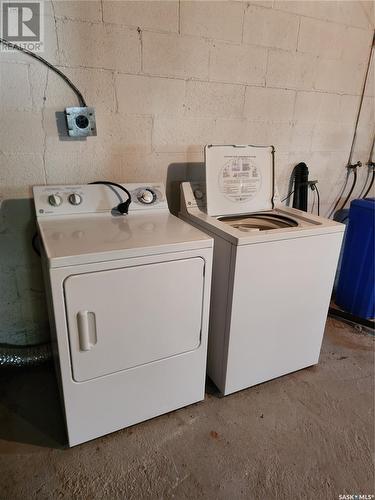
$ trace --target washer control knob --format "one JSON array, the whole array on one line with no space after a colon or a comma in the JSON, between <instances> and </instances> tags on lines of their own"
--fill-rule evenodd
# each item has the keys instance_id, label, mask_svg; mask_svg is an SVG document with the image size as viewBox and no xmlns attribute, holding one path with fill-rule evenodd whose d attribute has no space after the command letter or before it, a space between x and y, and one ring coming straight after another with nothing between
<instances>
[{"instance_id":1,"label":"washer control knob","mask_svg":"<svg viewBox=\"0 0 375 500\"><path fill-rule=\"evenodd\" d=\"M199 189L195 189L194 192L194 197L199 200L203 199L204 195L204 193Z\"/></svg>"},{"instance_id":2,"label":"washer control knob","mask_svg":"<svg viewBox=\"0 0 375 500\"><path fill-rule=\"evenodd\" d=\"M79 194L75 193L73 193L69 195L68 199L70 204L75 205L80 205L82 202L82 198Z\"/></svg>"},{"instance_id":3,"label":"washer control knob","mask_svg":"<svg viewBox=\"0 0 375 500\"><path fill-rule=\"evenodd\" d=\"M61 205L62 203L62 197L57 194L53 194L48 196L48 201L51 206L57 207Z\"/></svg>"},{"instance_id":4,"label":"washer control knob","mask_svg":"<svg viewBox=\"0 0 375 500\"><path fill-rule=\"evenodd\" d=\"M156 198L156 196L154 192L149 189L145 189L141 191L140 191L138 195L138 199L141 203L146 204L150 204L154 202Z\"/></svg>"}]
</instances>

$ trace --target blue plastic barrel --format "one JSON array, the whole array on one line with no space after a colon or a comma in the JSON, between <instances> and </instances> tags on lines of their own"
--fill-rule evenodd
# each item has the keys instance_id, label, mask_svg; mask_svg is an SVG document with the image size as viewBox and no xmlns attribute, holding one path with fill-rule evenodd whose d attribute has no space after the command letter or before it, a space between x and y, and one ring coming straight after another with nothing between
<instances>
[{"instance_id":1,"label":"blue plastic barrel","mask_svg":"<svg viewBox=\"0 0 375 500\"><path fill-rule=\"evenodd\" d=\"M375 317L375 270L374 266L375 254L375 198L353 200L350 204L349 221L347 228L339 279L337 285L335 302L341 308L354 315L362 318L371 319Z\"/></svg>"}]
</instances>

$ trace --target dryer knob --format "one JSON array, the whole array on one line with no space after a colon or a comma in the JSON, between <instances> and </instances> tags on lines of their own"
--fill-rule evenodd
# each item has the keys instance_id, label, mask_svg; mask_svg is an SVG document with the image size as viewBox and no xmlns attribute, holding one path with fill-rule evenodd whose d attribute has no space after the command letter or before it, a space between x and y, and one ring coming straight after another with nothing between
<instances>
[{"instance_id":1,"label":"dryer knob","mask_svg":"<svg viewBox=\"0 0 375 500\"><path fill-rule=\"evenodd\" d=\"M53 194L48 197L48 201L50 205L56 207L60 206L62 202L62 197L57 194Z\"/></svg>"},{"instance_id":2,"label":"dryer knob","mask_svg":"<svg viewBox=\"0 0 375 500\"><path fill-rule=\"evenodd\" d=\"M156 198L156 195L152 191L148 189L145 189L138 194L138 200L142 203L146 204L150 204L154 202Z\"/></svg>"},{"instance_id":3,"label":"dryer knob","mask_svg":"<svg viewBox=\"0 0 375 500\"><path fill-rule=\"evenodd\" d=\"M70 204L75 205L80 205L82 202L82 198L79 194L75 193L73 193L69 195L68 199Z\"/></svg>"}]
</instances>

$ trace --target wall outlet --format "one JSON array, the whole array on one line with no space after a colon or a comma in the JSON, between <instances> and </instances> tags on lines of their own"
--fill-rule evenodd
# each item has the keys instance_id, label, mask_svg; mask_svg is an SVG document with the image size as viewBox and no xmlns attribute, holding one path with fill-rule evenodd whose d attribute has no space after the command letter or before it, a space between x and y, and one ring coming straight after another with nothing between
<instances>
[{"instance_id":1,"label":"wall outlet","mask_svg":"<svg viewBox=\"0 0 375 500\"><path fill-rule=\"evenodd\" d=\"M95 115L95 111L93 107L70 107L65 109L66 121L67 122L68 134L71 137L78 137L95 136L97 135Z\"/></svg>"}]
</instances>

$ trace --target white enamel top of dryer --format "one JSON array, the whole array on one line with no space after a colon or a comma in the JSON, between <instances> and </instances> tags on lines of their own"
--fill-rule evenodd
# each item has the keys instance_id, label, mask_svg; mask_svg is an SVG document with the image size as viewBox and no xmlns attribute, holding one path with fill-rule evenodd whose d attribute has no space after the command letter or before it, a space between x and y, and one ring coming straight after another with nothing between
<instances>
[{"instance_id":1,"label":"white enamel top of dryer","mask_svg":"<svg viewBox=\"0 0 375 500\"><path fill-rule=\"evenodd\" d=\"M207 213L214 216L242 214L251 212L269 210L273 208L274 183L273 160L273 146L232 145L207 145L205 150L206 187L207 201Z\"/></svg>"},{"instance_id":2,"label":"white enamel top of dryer","mask_svg":"<svg viewBox=\"0 0 375 500\"><path fill-rule=\"evenodd\" d=\"M120 202L127 199L126 193L119 189L103 185L34 186L33 191L38 225L44 248L50 267L56 267L106 261L143 255L154 255L166 252L212 247L212 240L200 231L170 214L163 185L159 183L150 184L123 184L131 194L132 200L128 215L120 215L115 209ZM154 195L152 203L142 204L138 199L143 190L151 190ZM77 195L81 201L77 206L68 201L71 194ZM53 207L48 199L52 195L58 197L59 205Z\"/></svg>"},{"instance_id":3,"label":"white enamel top of dryer","mask_svg":"<svg viewBox=\"0 0 375 500\"><path fill-rule=\"evenodd\" d=\"M211 247L213 242L208 236L169 213L159 213L152 212L123 216L114 216L106 214L99 214L82 216L39 218L38 224L44 247L50 267L55 267L113 260L145 255L153 255L166 252Z\"/></svg>"},{"instance_id":4,"label":"white enamel top of dryer","mask_svg":"<svg viewBox=\"0 0 375 500\"><path fill-rule=\"evenodd\" d=\"M247 232L231 226L225 223L217 218L224 214L219 214L217 217L209 215L206 210L206 193L204 184L193 182L184 182L181 186L181 217L186 220L192 220L193 223L211 234L215 234L231 242L232 244L239 245L256 243L302 237L319 234L338 232L343 232L345 228L343 224L318 216L292 208L280 206L272 210L262 212L285 216L295 221L298 225L295 227L288 227L277 229L258 231L251 231ZM203 193L203 196L197 199L194 193Z\"/></svg>"}]
</instances>

